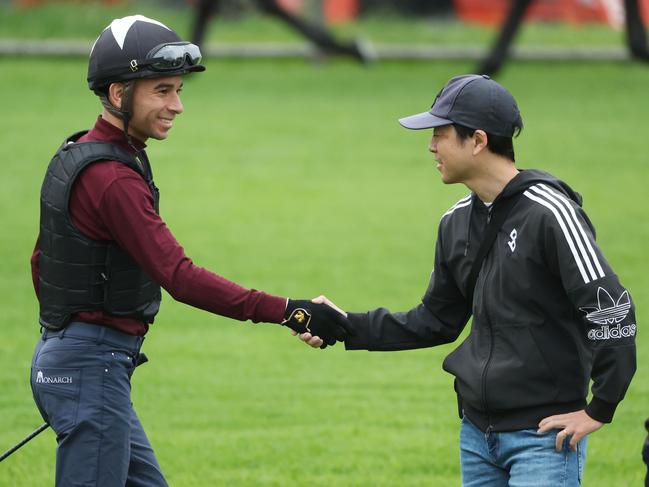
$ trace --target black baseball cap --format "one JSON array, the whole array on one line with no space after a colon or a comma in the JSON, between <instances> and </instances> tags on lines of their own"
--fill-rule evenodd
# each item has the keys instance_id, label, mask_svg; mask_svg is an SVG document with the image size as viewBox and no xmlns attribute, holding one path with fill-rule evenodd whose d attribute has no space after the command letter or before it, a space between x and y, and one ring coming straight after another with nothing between
<instances>
[{"instance_id":1,"label":"black baseball cap","mask_svg":"<svg viewBox=\"0 0 649 487\"><path fill-rule=\"evenodd\" d=\"M506 89L486 75L472 75L458 76L450 79L444 87L438 94L429 111L413 115L399 119L399 123L405 128L418 130L436 127L456 123L474 129L481 129L489 134L506 137L512 137L517 129L522 128L522 119L516 101Z\"/></svg>"}]
</instances>

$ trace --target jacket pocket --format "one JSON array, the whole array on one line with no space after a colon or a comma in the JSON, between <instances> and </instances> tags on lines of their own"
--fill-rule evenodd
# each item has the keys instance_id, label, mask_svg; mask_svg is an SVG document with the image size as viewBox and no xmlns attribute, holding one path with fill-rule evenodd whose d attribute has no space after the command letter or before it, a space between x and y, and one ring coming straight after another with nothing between
<instances>
[{"instance_id":1,"label":"jacket pocket","mask_svg":"<svg viewBox=\"0 0 649 487\"><path fill-rule=\"evenodd\" d=\"M456 377L454 385L456 390L462 401L470 404L478 408L483 408L481 381L483 368L488 358L488 337L476 334L472 331L464 341L446 357L443 363L443 369Z\"/></svg>"},{"instance_id":2,"label":"jacket pocket","mask_svg":"<svg viewBox=\"0 0 649 487\"><path fill-rule=\"evenodd\" d=\"M558 379L551 366L546 351L541 350L534 338L533 331L529 325L500 326L494 330L494 340L493 351L489 367L486 374L486 397L490 408L494 410L504 410L535 406L551 403L556 400L559 394Z\"/></svg>"},{"instance_id":3,"label":"jacket pocket","mask_svg":"<svg viewBox=\"0 0 649 487\"><path fill-rule=\"evenodd\" d=\"M80 393L81 369L44 367L34 367L31 374L31 382L34 398L45 419L59 436L69 431L76 425Z\"/></svg>"}]
</instances>

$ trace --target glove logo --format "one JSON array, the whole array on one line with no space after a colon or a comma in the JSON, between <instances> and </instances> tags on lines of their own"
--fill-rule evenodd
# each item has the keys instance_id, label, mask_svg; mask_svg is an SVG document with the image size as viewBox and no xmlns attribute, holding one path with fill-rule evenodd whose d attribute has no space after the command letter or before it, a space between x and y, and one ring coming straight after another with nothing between
<instances>
[{"instance_id":1,"label":"glove logo","mask_svg":"<svg viewBox=\"0 0 649 487\"><path fill-rule=\"evenodd\" d=\"M625 290L616 301L605 288L599 287L597 293L598 307L581 307L580 310L586 313L586 319L593 323L603 325L619 323L625 319L629 312L631 307L631 303L628 291Z\"/></svg>"},{"instance_id":2,"label":"glove logo","mask_svg":"<svg viewBox=\"0 0 649 487\"><path fill-rule=\"evenodd\" d=\"M309 325L311 321L311 315L306 309L302 308L296 308L290 312L290 315L282 322L283 324L290 323L295 326L290 326L294 330L300 333L304 333L306 331L311 332Z\"/></svg>"}]
</instances>

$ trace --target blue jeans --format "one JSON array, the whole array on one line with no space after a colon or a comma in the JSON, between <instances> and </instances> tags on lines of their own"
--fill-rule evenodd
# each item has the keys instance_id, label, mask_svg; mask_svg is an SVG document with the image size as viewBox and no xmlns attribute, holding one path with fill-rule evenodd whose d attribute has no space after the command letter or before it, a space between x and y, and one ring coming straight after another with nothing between
<instances>
[{"instance_id":1,"label":"blue jeans","mask_svg":"<svg viewBox=\"0 0 649 487\"><path fill-rule=\"evenodd\" d=\"M581 485L586 449L586 437L577 444L577 452L571 451L568 446L569 438L565 440L562 452L555 451L555 441L558 430L538 435L535 428L508 432L495 432L485 433L480 430L465 417L462 421L460 436L460 456L463 487L577 487Z\"/></svg>"},{"instance_id":2,"label":"blue jeans","mask_svg":"<svg viewBox=\"0 0 649 487\"><path fill-rule=\"evenodd\" d=\"M131 376L134 370L143 338L127 335L101 326L82 323L72 323L61 332L44 331L37 344L32 361L31 384L35 402L44 419L50 424L56 435L58 445L56 459L56 487L120 487L124 486L153 487L167 486L151 446L131 403Z\"/></svg>"}]
</instances>

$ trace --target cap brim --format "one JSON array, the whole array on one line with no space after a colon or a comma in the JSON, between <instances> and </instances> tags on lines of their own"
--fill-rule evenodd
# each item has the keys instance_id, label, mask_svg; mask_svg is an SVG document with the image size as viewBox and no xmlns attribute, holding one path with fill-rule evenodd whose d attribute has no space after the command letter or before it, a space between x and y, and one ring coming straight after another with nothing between
<instances>
[{"instance_id":1,"label":"cap brim","mask_svg":"<svg viewBox=\"0 0 649 487\"><path fill-rule=\"evenodd\" d=\"M453 124L451 120L441 118L433 115L429 112L423 112L421 113L402 118L398 120L401 125L406 128L415 130L431 128L446 125Z\"/></svg>"}]
</instances>

